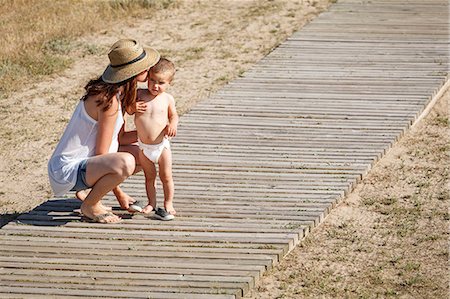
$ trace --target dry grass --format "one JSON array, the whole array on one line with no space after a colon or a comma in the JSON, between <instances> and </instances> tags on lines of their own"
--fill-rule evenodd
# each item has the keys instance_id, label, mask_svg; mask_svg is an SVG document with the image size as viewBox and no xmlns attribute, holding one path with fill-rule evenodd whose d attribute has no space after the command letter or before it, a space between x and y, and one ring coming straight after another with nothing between
<instances>
[{"instance_id":1,"label":"dry grass","mask_svg":"<svg viewBox=\"0 0 450 299\"><path fill-rule=\"evenodd\" d=\"M0 7L9 7L0 14L0 74L0 94L8 95L11 91L15 91L26 81L36 82L44 76L59 72L70 66L72 62L73 52L78 52L82 55L92 54L98 49L75 43L76 38L87 33L96 32L111 25L114 20L125 13L130 17L153 14L156 10L167 8L175 2L171 0L142 0L138 1L122 0L96 1L81 1L61 0L57 1L43 0L0 0Z\"/></svg>"}]
</instances>

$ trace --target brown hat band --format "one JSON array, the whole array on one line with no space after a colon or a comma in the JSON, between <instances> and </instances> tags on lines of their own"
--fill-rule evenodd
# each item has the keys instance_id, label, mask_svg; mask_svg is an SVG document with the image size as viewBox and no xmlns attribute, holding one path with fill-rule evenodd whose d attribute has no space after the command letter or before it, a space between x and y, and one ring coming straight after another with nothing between
<instances>
[{"instance_id":1,"label":"brown hat band","mask_svg":"<svg viewBox=\"0 0 450 299\"><path fill-rule=\"evenodd\" d=\"M141 55L140 55L136 58L128 62L122 64L116 65L110 65L113 67L121 67L132 64L141 60L145 58L146 54L146 52L144 49Z\"/></svg>"}]
</instances>

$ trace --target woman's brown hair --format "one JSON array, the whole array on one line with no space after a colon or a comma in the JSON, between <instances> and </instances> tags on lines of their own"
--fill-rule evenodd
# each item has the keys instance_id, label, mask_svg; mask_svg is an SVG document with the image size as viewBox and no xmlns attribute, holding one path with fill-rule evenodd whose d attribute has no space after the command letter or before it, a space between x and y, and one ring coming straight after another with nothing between
<instances>
[{"instance_id":1,"label":"woman's brown hair","mask_svg":"<svg viewBox=\"0 0 450 299\"><path fill-rule=\"evenodd\" d=\"M135 76L123 82L113 84L104 82L101 77L89 81L85 87L86 93L81 99L83 101L90 96L101 95L103 96L97 100L97 106L101 106L104 112L111 107L113 98L117 93L120 87L124 86L124 97L121 103L120 101L123 110L130 114L134 114L136 100L137 90L137 77Z\"/></svg>"}]
</instances>

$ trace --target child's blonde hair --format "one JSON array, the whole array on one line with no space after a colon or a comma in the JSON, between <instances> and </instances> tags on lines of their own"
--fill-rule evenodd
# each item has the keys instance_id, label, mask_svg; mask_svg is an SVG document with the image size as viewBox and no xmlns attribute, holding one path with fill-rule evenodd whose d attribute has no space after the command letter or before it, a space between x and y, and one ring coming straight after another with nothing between
<instances>
[{"instance_id":1,"label":"child's blonde hair","mask_svg":"<svg viewBox=\"0 0 450 299\"><path fill-rule=\"evenodd\" d=\"M156 73L168 73L170 76L170 80L172 80L175 74L176 70L173 62L163 57L161 57L159 61L152 67L150 69L151 72Z\"/></svg>"}]
</instances>

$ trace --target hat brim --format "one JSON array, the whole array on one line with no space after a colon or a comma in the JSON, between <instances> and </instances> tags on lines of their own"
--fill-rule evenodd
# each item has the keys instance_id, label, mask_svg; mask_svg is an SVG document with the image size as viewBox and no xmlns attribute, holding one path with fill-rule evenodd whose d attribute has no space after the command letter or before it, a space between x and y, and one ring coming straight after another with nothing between
<instances>
[{"instance_id":1,"label":"hat brim","mask_svg":"<svg viewBox=\"0 0 450 299\"><path fill-rule=\"evenodd\" d=\"M134 63L127 65L119 67L113 67L110 65L107 67L102 75L102 80L107 83L119 83L127 80L139 74L144 71L149 69L153 66L159 61L160 57L159 52L152 48L148 47L144 47L146 54L144 58Z\"/></svg>"}]
</instances>

